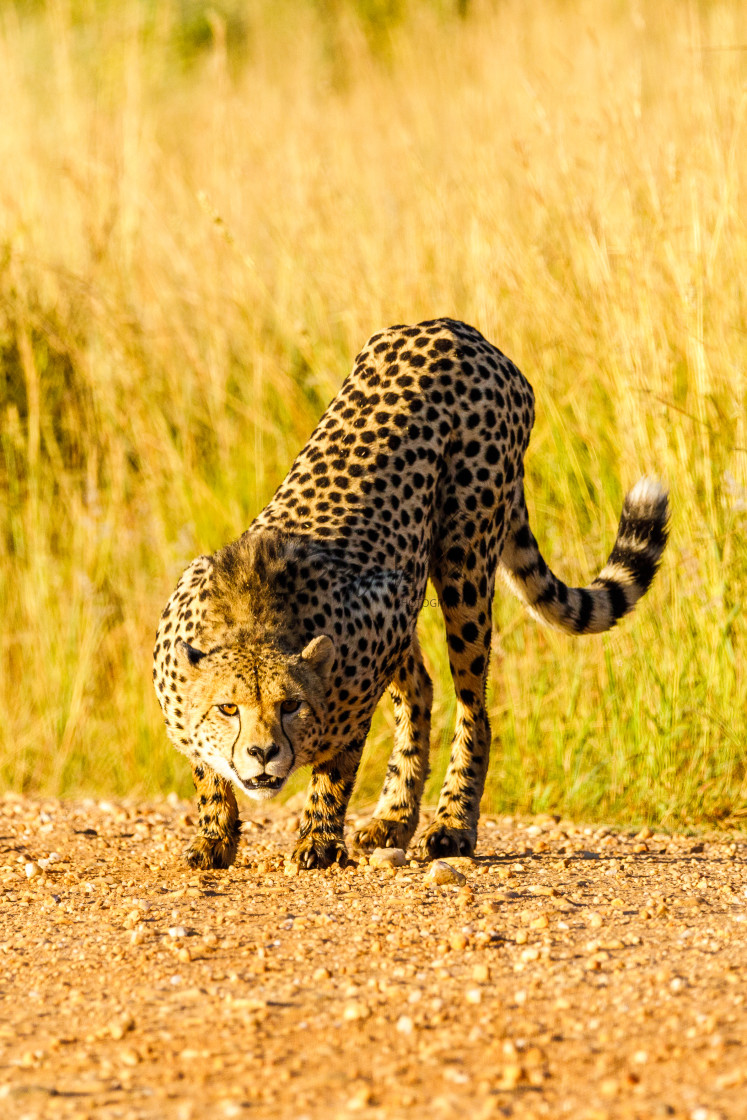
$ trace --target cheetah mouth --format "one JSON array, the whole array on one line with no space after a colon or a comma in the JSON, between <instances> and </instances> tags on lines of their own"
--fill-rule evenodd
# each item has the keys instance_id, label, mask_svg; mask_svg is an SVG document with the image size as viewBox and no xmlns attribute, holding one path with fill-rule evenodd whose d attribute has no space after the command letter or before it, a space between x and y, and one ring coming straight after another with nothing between
<instances>
[{"instance_id":1,"label":"cheetah mouth","mask_svg":"<svg viewBox=\"0 0 747 1120\"><path fill-rule=\"evenodd\" d=\"M260 790L274 792L280 789L285 782L285 778L267 774L263 774L251 779L242 779L242 784L248 792L254 792Z\"/></svg>"}]
</instances>

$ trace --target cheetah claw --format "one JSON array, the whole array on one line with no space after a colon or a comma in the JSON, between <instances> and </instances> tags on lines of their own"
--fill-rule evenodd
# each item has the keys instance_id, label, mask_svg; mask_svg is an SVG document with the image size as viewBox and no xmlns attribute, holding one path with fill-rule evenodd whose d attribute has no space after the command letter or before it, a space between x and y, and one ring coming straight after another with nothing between
<instances>
[{"instance_id":1,"label":"cheetah claw","mask_svg":"<svg viewBox=\"0 0 747 1120\"><path fill-rule=\"evenodd\" d=\"M219 838L206 836L198 833L184 852L184 856L188 865L192 868L201 870L218 869L225 869L232 865L236 857L238 846L238 840L230 837Z\"/></svg>"},{"instance_id":2,"label":"cheetah claw","mask_svg":"<svg viewBox=\"0 0 747 1120\"><path fill-rule=\"evenodd\" d=\"M324 869L335 863L345 866L348 856L347 850L343 840L333 837L310 834L298 842L291 857L303 870L318 869Z\"/></svg>"},{"instance_id":3,"label":"cheetah claw","mask_svg":"<svg viewBox=\"0 0 747 1120\"><path fill-rule=\"evenodd\" d=\"M374 817L364 826L354 834L354 842L357 847L363 850L372 850L376 848L394 847L406 850L415 830L414 826L409 823Z\"/></svg>"},{"instance_id":4,"label":"cheetah claw","mask_svg":"<svg viewBox=\"0 0 747 1120\"><path fill-rule=\"evenodd\" d=\"M476 845L475 830L455 828L434 822L423 834L419 842L419 848L423 858L432 859L457 856L472 856Z\"/></svg>"}]
</instances>

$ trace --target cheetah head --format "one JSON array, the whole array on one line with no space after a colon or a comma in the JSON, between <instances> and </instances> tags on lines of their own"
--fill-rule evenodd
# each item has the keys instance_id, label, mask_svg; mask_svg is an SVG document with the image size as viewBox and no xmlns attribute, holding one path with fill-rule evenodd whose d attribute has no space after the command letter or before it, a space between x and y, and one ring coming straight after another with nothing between
<instances>
[{"instance_id":1,"label":"cheetah head","mask_svg":"<svg viewBox=\"0 0 747 1120\"><path fill-rule=\"evenodd\" d=\"M194 761L202 761L257 800L274 797L294 770L313 760L319 749L326 726L326 688L335 655L334 643L326 634L315 638L298 654L287 654L271 646L244 642L240 633L206 653L180 640L175 644L175 654L183 680L184 728L187 752Z\"/></svg>"}]
</instances>

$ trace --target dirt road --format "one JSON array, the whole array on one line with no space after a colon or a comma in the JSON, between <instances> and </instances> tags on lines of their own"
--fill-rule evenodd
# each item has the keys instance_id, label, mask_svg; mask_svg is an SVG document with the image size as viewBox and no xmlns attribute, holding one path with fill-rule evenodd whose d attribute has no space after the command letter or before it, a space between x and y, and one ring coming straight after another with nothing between
<instances>
[{"instance_id":1,"label":"dirt road","mask_svg":"<svg viewBox=\"0 0 747 1120\"><path fill-rule=\"evenodd\" d=\"M8 797L0 803L0 1115L9 1118L277 1117L316 1120L331 1117L457 1117L688 1118L747 1118L747 842L744 838L617 834L554 821L483 820L477 859L451 861L466 882L433 886L422 863L376 870L362 860L343 870L294 874L286 863L298 809L250 807L239 861L230 872L195 874L183 867L178 854L192 831L189 805L173 801L152 805L40 801Z\"/></svg>"}]
</instances>

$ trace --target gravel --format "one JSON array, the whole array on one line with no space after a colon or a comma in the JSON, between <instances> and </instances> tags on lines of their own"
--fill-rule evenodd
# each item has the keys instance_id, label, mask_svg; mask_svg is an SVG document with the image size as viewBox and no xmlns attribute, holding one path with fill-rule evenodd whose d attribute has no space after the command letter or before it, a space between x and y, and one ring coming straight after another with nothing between
<instances>
[{"instance_id":1,"label":"gravel","mask_svg":"<svg viewBox=\"0 0 747 1120\"><path fill-rule=\"evenodd\" d=\"M275 1120L421 1117L500 1117L596 1120L741 1120L747 1113L747 844L743 835L676 835L591 828L548 817L483 819L476 859L441 861L451 877L411 857L378 862L354 858L346 869L287 874L299 806L250 806L237 866L226 872L194 873L181 864L180 853L194 829L191 806L174 798L157 804L52 801L6 796L0 802L0 1115L11 1120L173 1118L179 1120L248 1115Z\"/></svg>"}]
</instances>

